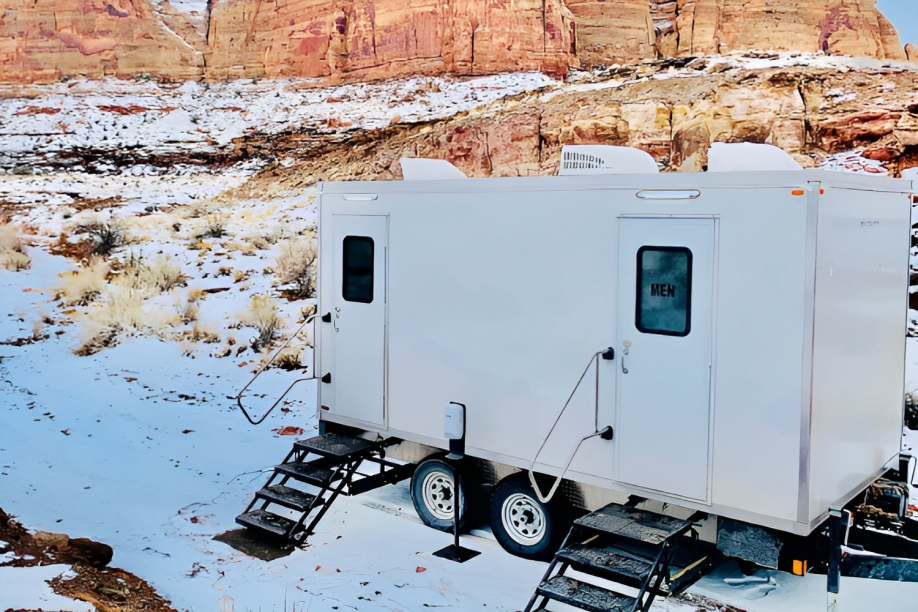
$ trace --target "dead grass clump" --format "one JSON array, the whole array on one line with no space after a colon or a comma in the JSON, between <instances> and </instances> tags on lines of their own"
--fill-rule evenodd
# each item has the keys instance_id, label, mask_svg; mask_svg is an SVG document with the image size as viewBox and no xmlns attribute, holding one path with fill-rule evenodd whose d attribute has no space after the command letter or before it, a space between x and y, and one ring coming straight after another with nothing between
<instances>
[{"instance_id":1,"label":"dead grass clump","mask_svg":"<svg viewBox=\"0 0 918 612\"><path fill-rule=\"evenodd\" d=\"M203 299L206 294L205 291L198 287L193 287L188 290L186 298L189 303L194 303L199 301Z\"/></svg>"},{"instance_id":2,"label":"dead grass clump","mask_svg":"<svg viewBox=\"0 0 918 612\"><path fill-rule=\"evenodd\" d=\"M85 234L93 242L93 254L106 256L127 243L127 232L122 222L116 219L92 218L77 225L73 232L77 234Z\"/></svg>"},{"instance_id":3,"label":"dead grass clump","mask_svg":"<svg viewBox=\"0 0 918 612\"><path fill-rule=\"evenodd\" d=\"M219 333L215 325L205 323L198 323L193 326L189 339L195 342L208 343L206 344L216 343L220 341Z\"/></svg>"},{"instance_id":4,"label":"dead grass clump","mask_svg":"<svg viewBox=\"0 0 918 612\"><path fill-rule=\"evenodd\" d=\"M110 270L109 264L99 257L90 261L88 265L80 269L62 275L63 280L56 290L56 299L60 299L65 306L86 305L98 298L106 286L106 280Z\"/></svg>"},{"instance_id":5,"label":"dead grass clump","mask_svg":"<svg viewBox=\"0 0 918 612\"><path fill-rule=\"evenodd\" d=\"M317 250L315 241L303 238L282 241L278 248L278 253L274 272L276 284L293 285L292 293L295 298L308 298L315 297L315 266L317 258Z\"/></svg>"},{"instance_id":6,"label":"dead grass clump","mask_svg":"<svg viewBox=\"0 0 918 612\"><path fill-rule=\"evenodd\" d=\"M251 342L252 349L258 351L271 345L277 339L279 331L285 326L278 313L277 304L271 296L254 295L251 300L247 310L242 317L243 324L256 330L258 334Z\"/></svg>"},{"instance_id":7,"label":"dead grass clump","mask_svg":"<svg viewBox=\"0 0 918 612\"><path fill-rule=\"evenodd\" d=\"M187 278L182 272L181 266L168 255L160 255L152 261L148 262L141 257L136 257L132 254L130 258L125 262L123 271L118 280L119 283L148 294L165 293L185 283Z\"/></svg>"},{"instance_id":8,"label":"dead grass clump","mask_svg":"<svg viewBox=\"0 0 918 612\"><path fill-rule=\"evenodd\" d=\"M13 226L4 223L0 225L0 268L14 271L18 271L29 268L31 264L31 258L24 252L22 242L17 231Z\"/></svg>"}]
</instances>

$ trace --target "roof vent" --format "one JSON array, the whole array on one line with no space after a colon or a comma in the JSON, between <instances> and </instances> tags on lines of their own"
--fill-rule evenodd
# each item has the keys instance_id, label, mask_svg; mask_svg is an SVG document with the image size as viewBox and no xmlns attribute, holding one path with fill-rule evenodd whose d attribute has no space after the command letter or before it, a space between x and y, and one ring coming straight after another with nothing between
<instances>
[{"instance_id":1,"label":"roof vent","mask_svg":"<svg viewBox=\"0 0 918 612\"><path fill-rule=\"evenodd\" d=\"M751 143L713 143L708 151L708 172L768 171L803 170L802 166L781 148L772 145Z\"/></svg>"},{"instance_id":2,"label":"roof vent","mask_svg":"<svg viewBox=\"0 0 918 612\"><path fill-rule=\"evenodd\" d=\"M410 158L400 158L400 163L404 180L448 180L469 178L463 172L447 161L436 159Z\"/></svg>"},{"instance_id":3,"label":"roof vent","mask_svg":"<svg viewBox=\"0 0 918 612\"><path fill-rule=\"evenodd\" d=\"M658 167L652 156L641 150L629 147L602 145L566 145L562 147L561 162L559 176L606 174L641 174L658 173Z\"/></svg>"}]
</instances>

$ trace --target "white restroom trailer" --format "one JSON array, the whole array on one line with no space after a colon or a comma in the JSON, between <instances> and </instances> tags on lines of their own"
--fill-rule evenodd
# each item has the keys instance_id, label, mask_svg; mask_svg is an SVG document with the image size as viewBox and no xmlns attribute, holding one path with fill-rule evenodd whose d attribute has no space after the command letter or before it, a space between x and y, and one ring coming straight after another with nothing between
<instances>
[{"instance_id":1,"label":"white restroom trailer","mask_svg":"<svg viewBox=\"0 0 918 612\"><path fill-rule=\"evenodd\" d=\"M317 332L320 417L324 428L346 426L372 437L394 437L420 448L446 449L442 411L451 401L466 405L466 454L506 470L519 468L564 478L587 489L628 494L804 536L880 475L901 449L912 181L812 170L717 171L659 174L639 161L640 154L604 149L631 173L535 177L470 179L453 170L432 180L321 183L319 197L319 328ZM565 167L605 165L602 150L565 150ZM743 147L712 150L711 165L742 167ZM579 441L609 426L612 439L595 436L584 441L564 471Z\"/></svg>"}]
</instances>

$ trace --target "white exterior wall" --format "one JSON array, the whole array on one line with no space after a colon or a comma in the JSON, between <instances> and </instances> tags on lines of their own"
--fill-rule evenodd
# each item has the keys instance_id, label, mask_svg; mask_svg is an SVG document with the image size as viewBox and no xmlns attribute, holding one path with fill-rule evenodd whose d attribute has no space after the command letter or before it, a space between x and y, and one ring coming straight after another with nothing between
<instances>
[{"instance_id":1,"label":"white exterior wall","mask_svg":"<svg viewBox=\"0 0 918 612\"><path fill-rule=\"evenodd\" d=\"M594 352L615 345L616 361L599 363L600 427L614 422L620 339L616 338L617 217L632 214L716 215L718 228L712 393L711 506L613 483L614 442L593 439L583 446L567 476L582 482L641 495L789 531L808 533L812 512L822 501L809 502L808 495L830 497L850 483L840 475L877 464L875 456L857 452L849 462L826 471L823 450L808 452L811 428L814 445L827 445L836 433L824 428L815 406L812 426L809 411L813 289L818 195L794 196L790 192L831 174L819 172L761 172L709 175L611 176L324 184L321 199L321 236L325 236L332 214L389 214L387 413L389 434L443 448L442 407L452 400L468 405L468 451L475 456L526 468ZM557 474L579 438L593 431L596 376L591 370L542 455L537 470ZM640 201L634 194L643 188L701 189L698 200ZM335 256L322 242L320 296L331 296L330 273ZM827 492L799 488L812 471L812 478L835 478L839 484ZM891 248L901 255L900 274L907 274L907 222L904 241ZM321 364L329 363L330 337L326 324L321 335ZM895 395L901 408L901 358L898 371L884 373L884 386L898 375ZM343 201L343 193L374 193L379 199L361 202ZM899 342L904 343L904 309L899 315L888 310L878 317L897 317ZM859 437L869 430L851 426L842 434ZM324 419L354 424L323 411Z\"/></svg>"},{"instance_id":2,"label":"white exterior wall","mask_svg":"<svg viewBox=\"0 0 918 612\"><path fill-rule=\"evenodd\" d=\"M905 194L885 193L827 187L819 207L817 253L810 460L810 499L806 514L811 521L825 514L833 503L842 502L878 475L878 468L899 453L902 432L908 277L908 246L910 231L910 200Z\"/></svg>"}]
</instances>

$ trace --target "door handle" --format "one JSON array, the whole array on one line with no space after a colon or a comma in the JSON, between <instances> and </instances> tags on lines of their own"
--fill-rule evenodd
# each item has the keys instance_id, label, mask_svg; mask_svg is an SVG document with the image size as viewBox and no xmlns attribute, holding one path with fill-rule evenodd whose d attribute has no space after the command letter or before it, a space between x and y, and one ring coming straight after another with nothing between
<instances>
[{"instance_id":1,"label":"door handle","mask_svg":"<svg viewBox=\"0 0 918 612\"><path fill-rule=\"evenodd\" d=\"M629 371L625 365L625 359L623 355L620 359L621 363L622 372L623 374L627 374L630 372Z\"/></svg>"}]
</instances>

